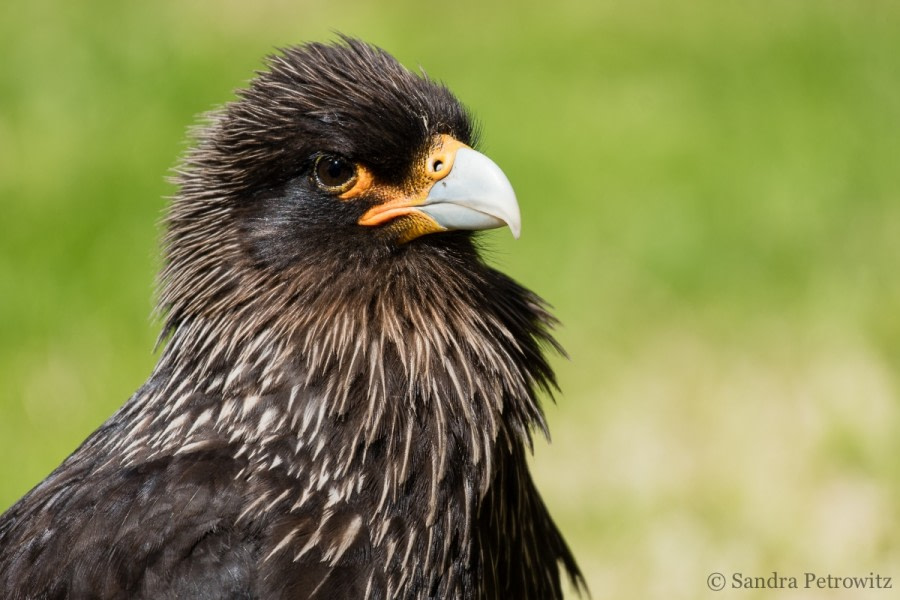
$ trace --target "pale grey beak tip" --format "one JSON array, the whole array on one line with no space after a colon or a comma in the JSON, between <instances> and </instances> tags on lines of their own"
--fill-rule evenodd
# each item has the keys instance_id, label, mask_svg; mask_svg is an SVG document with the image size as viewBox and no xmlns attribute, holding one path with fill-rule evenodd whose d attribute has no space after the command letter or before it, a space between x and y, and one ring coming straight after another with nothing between
<instances>
[{"instance_id":1,"label":"pale grey beak tip","mask_svg":"<svg viewBox=\"0 0 900 600\"><path fill-rule=\"evenodd\" d=\"M419 210L427 214L446 230L481 230L508 226L516 240L521 234L521 218L518 204L511 184L499 166L486 156L469 148L462 148L457 151L450 173L434 185Z\"/></svg>"}]
</instances>

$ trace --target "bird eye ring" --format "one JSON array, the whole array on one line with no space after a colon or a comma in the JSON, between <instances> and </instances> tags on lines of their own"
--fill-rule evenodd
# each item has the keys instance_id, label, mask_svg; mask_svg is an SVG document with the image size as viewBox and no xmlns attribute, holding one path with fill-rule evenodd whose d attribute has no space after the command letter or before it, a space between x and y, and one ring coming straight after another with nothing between
<instances>
[{"instance_id":1,"label":"bird eye ring","mask_svg":"<svg viewBox=\"0 0 900 600\"><path fill-rule=\"evenodd\" d=\"M327 154L317 156L313 171L315 182L321 189L329 193L338 194L346 191L351 188L358 178L358 167L352 162L340 156Z\"/></svg>"}]
</instances>

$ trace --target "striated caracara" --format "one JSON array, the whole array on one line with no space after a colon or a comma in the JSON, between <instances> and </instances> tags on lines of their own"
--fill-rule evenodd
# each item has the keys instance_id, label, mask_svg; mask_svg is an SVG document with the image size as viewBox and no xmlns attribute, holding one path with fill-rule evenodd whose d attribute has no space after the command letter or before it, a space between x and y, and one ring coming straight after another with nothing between
<instances>
[{"instance_id":1,"label":"striated caracara","mask_svg":"<svg viewBox=\"0 0 900 600\"><path fill-rule=\"evenodd\" d=\"M211 117L176 173L179 190L167 215L160 300L165 348L149 380L45 480L0 517L0 595L7 599L479 599L561 599L560 567L581 588L579 569L532 482L525 460L533 429L547 430L536 393L555 386L543 349L558 348L548 331L554 322L541 299L481 261L472 232L507 225L518 235L519 211L511 186L498 166L477 150L472 121L447 88L405 69L383 50L346 38L336 45L311 44L285 49L232 102Z\"/></svg>"}]
</instances>

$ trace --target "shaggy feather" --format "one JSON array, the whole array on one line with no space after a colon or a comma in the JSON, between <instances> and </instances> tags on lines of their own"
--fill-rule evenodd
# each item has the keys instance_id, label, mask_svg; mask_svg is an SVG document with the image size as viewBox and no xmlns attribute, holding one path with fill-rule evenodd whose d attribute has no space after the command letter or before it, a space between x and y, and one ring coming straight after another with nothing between
<instances>
[{"instance_id":1,"label":"shaggy feather","mask_svg":"<svg viewBox=\"0 0 900 600\"><path fill-rule=\"evenodd\" d=\"M541 299L482 262L467 231L429 235L401 245L388 227L373 230L355 224L369 204L338 201L315 190L309 175L315 157L327 151L364 164L381 180L401 186L436 135L447 134L474 146L473 127L463 108L444 87L409 72L383 51L347 38L340 45L305 45L277 54L238 99L210 118L176 174L180 190L168 213L159 310L164 317L164 350L148 382L62 465L0 518L0 586L10 598L358 598L561 599L560 563L576 585L584 585L574 561L528 475L525 454L533 428L547 432L537 395L556 386L543 349L559 349L549 332L554 322Z\"/></svg>"}]
</instances>

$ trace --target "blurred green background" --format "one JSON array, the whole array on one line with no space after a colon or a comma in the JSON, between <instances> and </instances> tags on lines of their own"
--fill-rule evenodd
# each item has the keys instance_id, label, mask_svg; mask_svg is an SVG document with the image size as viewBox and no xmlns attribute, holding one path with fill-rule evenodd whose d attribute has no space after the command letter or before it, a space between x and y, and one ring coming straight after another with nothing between
<instances>
[{"instance_id":1,"label":"blurred green background","mask_svg":"<svg viewBox=\"0 0 900 600\"><path fill-rule=\"evenodd\" d=\"M329 40L340 30L383 46L405 63L446 82L484 123L484 150L502 166L520 194L524 236L514 243L506 231L488 233L490 260L551 301L563 323L558 335L572 357L555 361L563 393L548 409L554 443L538 445L533 463L539 485L585 570L595 598L700 598L714 595L705 587L708 573L886 575L900 580L900 12L898 2L812 0L520 2L505 5L460 0L446 5L409 2L79 2L13 0L0 20L0 433L0 509L11 504L51 470L142 383L156 361L152 349L159 325L150 318L160 217L172 189L164 177L186 147L185 130L202 113L228 100L274 47L309 40ZM727 590L721 598L888 598L892 593L806 590Z\"/></svg>"}]
</instances>

